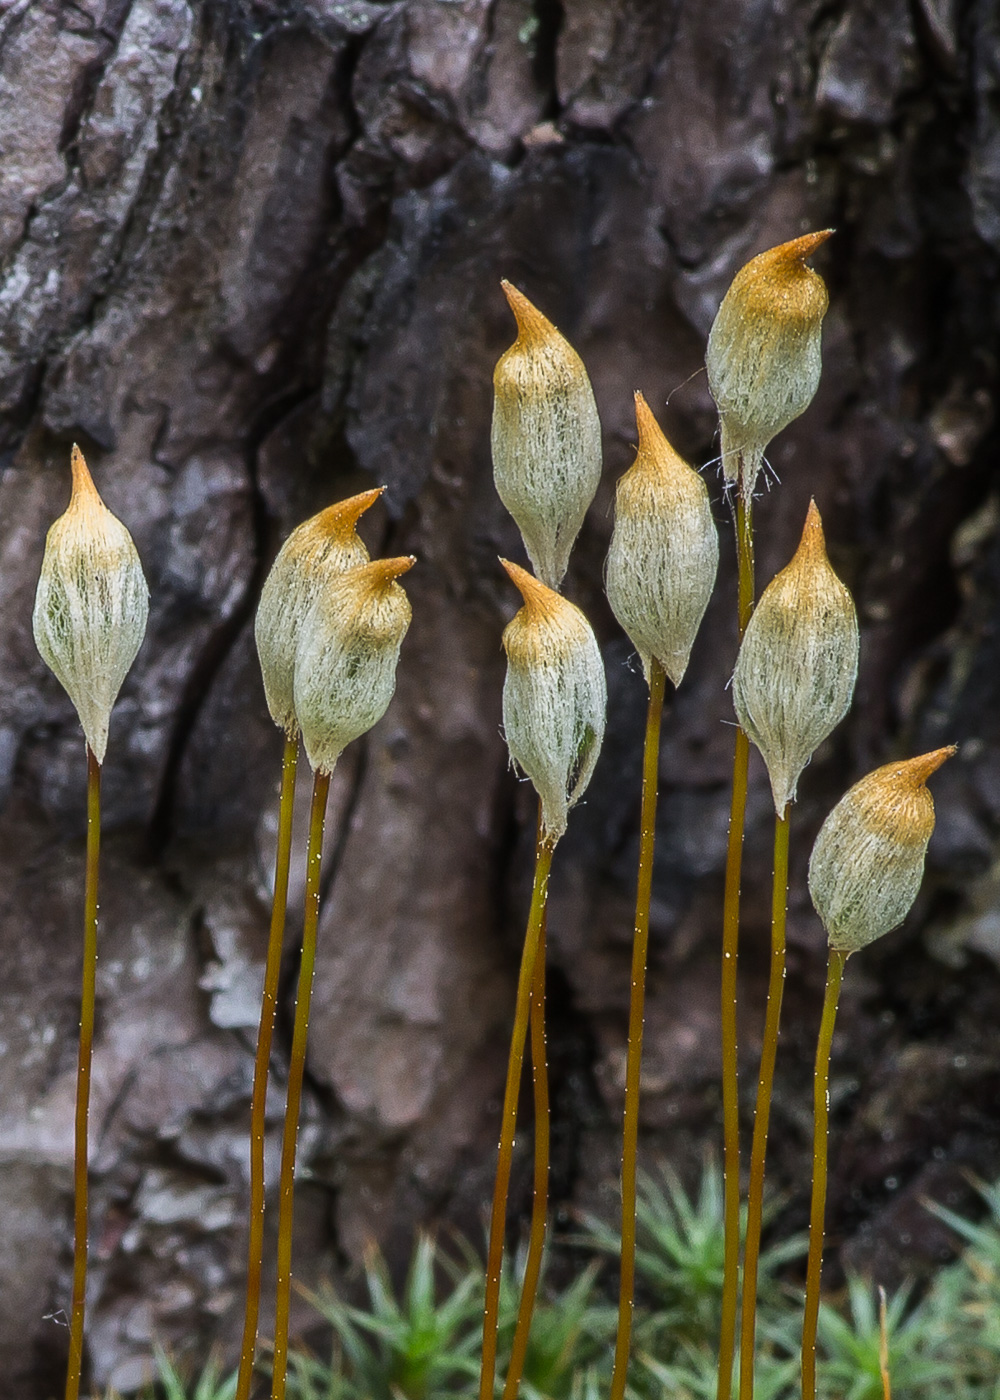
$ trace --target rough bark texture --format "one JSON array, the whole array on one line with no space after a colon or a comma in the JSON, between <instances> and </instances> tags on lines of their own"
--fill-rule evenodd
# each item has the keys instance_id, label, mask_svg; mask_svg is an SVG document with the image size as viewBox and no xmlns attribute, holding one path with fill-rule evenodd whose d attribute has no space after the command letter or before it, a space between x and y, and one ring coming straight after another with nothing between
<instances>
[{"instance_id":1,"label":"rough bark texture","mask_svg":"<svg viewBox=\"0 0 1000 1400\"><path fill-rule=\"evenodd\" d=\"M95 1384L133 1389L148 1369L153 1337L180 1353L235 1343L241 1311L249 1085L266 926L280 740L267 718L252 645L252 615L262 575L286 531L315 509L364 486L387 483L385 503L365 525L371 547L420 556L406 583L415 610L395 700L384 722L346 758L335 779L299 1196L297 1272L307 1281L351 1264L371 1234L401 1261L415 1223L451 1219L477 1238L493 1165L505 1042L530 872L533 801L509 773L500 731L501 627L517 601L494 561L524 556L492 488L488 443L491 365L513 336L499 277L521 286L571 338L590 368L606 433L606 477L575 554L566 588L592 615L606 652L612 708L605 755L557 857L550 925L558 1198L610 1208L622 1087L644 684L600 593L613 483L630 459L633 389L641 388L682 451L704 464L717 450L701 359L712 315L734 270L754 252L814 227L838 228L818 262L831 287L823 384L811 409L771 447L772 484L758 504L760 581L790 558L811 493L823 512L834 562L855 592L864 630L855 710L806 772L794 816L789 973L773 1168L794 1225L807 1207L808 1084L824 963L823 936L803 890L805 857L822 816L848 783L891 756L957 740L963 752L935 781L939 820L923 895L907 927L850 964L835 1062L832 1233L845 1260L892 1277L938 1258L948 1239L918 1205L927 1192L957 1200L963 1165L1000 1172L1000 977L1000 531L995 414L1000 243L1000 23L992 0L286 0L3 0L0 4L0 872L0 1353L8 1393L35 1400L58 1390L69 1276L71 1127L80 947L85 765L74 713L33 650L29 613L45 532L68 498L68 444L81 441L108 504L133 530L152 588L151 630L115 713L105 774L106 831L93 1137L93 1264L88 1356ZM689 672L665 724L647 1049L644 1150L684 1164L718 1139L717 959L731 736L734 581L726 507L715 487L726 564ZM751 1100L766 970L770 824L767 783L755 765L747 846L743 1097Z\"/></svg>"}]
</instances>

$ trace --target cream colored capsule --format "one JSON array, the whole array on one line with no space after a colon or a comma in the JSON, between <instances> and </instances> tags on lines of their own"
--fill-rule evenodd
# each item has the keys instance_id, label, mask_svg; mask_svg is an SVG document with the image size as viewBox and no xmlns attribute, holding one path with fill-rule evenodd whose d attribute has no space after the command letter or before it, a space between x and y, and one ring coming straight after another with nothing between
<instances>
[{"instance_id":1,"label":"cream colored capsule","mask_svg":"<svg viewBox=\"0 0 1000 1400\"><path fill-rule=\"evenodd\" d=\"M591 384L580 356L540 311L506 280L501 285L517 321L518 335L513 345L499 358L494 375L495 400L492 427L492 451L496 491L518 526L536 574L549 588L558 589L567 569L570 552L598 486L601 473L601 429Z\"/></svg>"},{"instance_id":2,"label":"cream colored capsule","mask_svg":"<svg viewBox=\"0 0 1000 1400\"><path fill-rule=\"evenodd\" d=\"M718 538L706 487L700 476L674 450L661 431L641 392L634 396L639 440L636 460L619 481L616 494L615 524L607 562L606 591L613 611L638 652L648 681L651 657L658 660L675 686L680 684L688 665L691 650L714 586L719 556Z\"/></svg>"},{"instance_id":3,"label":"cream colored capsule","mask_svg":"<svg viewBox=\"0 0 1000 1400\"><path fill-rule=\"evenodd\" d=\"M40 654L62 684L76 708L88 744L99 764L104 762L112 707L145 635L148 616L148 590L137 552L128 529L107 509L95 487L81 450L74 444L71 455L72 491L69 507L49 528L33 612L33 634Z\"/></svg>"},{"instance_id":4,"label":"cream colored capsule","mask_svg":"<svg viewBox=\"0 0 1000 1400\"><path fill-rule=\"evenodd\" d=\"M501 559L501 563L521 593L525 603L505 629L502 640L509 661L503 692L503 721L510 756L531 780L541 800L543 833L552 846L566 831L568 812L584 793L597 761L605 729L607 694L603 663L593 629L580 610L518 566Z\"/></svg>"},{"instance_id":5,"label":"cream colored capsule","mask_svg":"<svg viewBox=\"0 0 1000 1400\"><path fill-rule=\"evenodd\" d=\"M760 751L768 769L776 811L780 817L795 796L798 779L817 748L847 713L852 699L858 667L859 637L857 618L851 594L835 574L827 556L821 520L815 502L811 500L800 544L789 565L769 583L752 615L740 649L733 679L734 706L742 728Z\"/></svg>"},{"instance_id":6,"label":"cream colored capsule","mask_svg":"<svg viewBox=\"0 0 1000 1400\"><path fill-rule=\"evenodd\" d=\"M298 728L294 704L294 670L301 626L325 586L336 576L369 561L369 552L355 530L358 520L382 494L381 486L329 506L294 529L282 546L264 584L255 621L255 636L267 703L272 719L291 738Z\"/></svg>"},{"instance_id":7,"label":"cream colored capsule","mask_svg":"<svg viewBox=\"0 0 1000 1400\"><path fill-rule=\"evenodd\" d=\"M412 555L386 560L376 560L338 575L325 586L301 628L294 674L294 704L309 762L316 772L330 774L346 744L368 731L383 715L394 693L399 651L411 620L411 603L396 580L417 562Z\"/></svg>"},{"instance_id":8,"label":"cream colored capsule","mask_svg":"<svg viewBox=\"0 0 1000 1400\"><path fill-rule=\"evenodd\" d=\"M709 386L720 414L722 462L726 481L734 484L739 477L745 501L749 504L765 450L773 437L803 412L815 395L821 372L821 326L829 302L824 280L805 262L834 232L829 229L805 235L758 254L737 273L721 304L710 333L706 356Z\"/></svg>"},{"instance_id":9,"label":"cream colored capsule","mask_svg":"<svg viewBox=\"0 0 1000 1400\"><path fill-rule=\"evenodd\" d=\"M922 880L926 850L935 825L934 801L926 785L927 779L957 750L952 745L914 758L880 767L853 786L827 817L816 840L809 863L808 883L813 903L827 931L831 949L852 953L900 925L912 906Z\"/></svg>"}]
</instances>

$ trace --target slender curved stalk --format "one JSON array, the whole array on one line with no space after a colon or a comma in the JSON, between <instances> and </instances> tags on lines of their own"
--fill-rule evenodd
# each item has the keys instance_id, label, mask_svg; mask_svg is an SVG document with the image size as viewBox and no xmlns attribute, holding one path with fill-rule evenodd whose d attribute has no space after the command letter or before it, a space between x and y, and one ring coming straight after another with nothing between
<instances>
[{"instance_id":1,"label":"slender curved stalk","mask_svg":"<svg viewBox=\"0 0 1000 1400\"><path fill-rule=\"evenodd\" d=\"M84 909L84 942L74 1147L74 1253L69 1352L65 1393L66 1400L78 1400L83 1361L85 1306L88 1254L88 1125L96 994L98 887L101 809L101 767L88 743L86 751L88 772L87 795L87 838Z\"/></svg>"},{"instance_id":2,"label":"slender curved stalk","mask_svg":"<svg viewBox=\"0 0 1000 1400\"><path fill-rule=\"evenodd\" d=\"M543 913L531 995L530 1018L530 1037L533 1083L534 1129L534 1191L528 1250L509 1365L502 1400L516 1400L524 1367L543 1257L547 1219L550 1151L550 1113L545 1018L545 959L546 927Z\"/></svg>"},{"instance_id":3,"label":"slender curved stalk","mask_svg":"<svg viewBox=\"0 0 1000 1400\"><path fill-rule=\"evenodd\" d=\"M883 1400L891 1400L890 1357L887 1316L887 1304L885 1288L879 1285L879 1365L883 1391Z\"/></svg>"},{"instance_id":4,"label":"slender curved stalk","mask_svg":"<svg viewBox=\"0 0 1000 1400\"><path fill-rule=\"evenodd\" d=\"M538 951L545 919L549 875L554 847L544 842L540 834L537 841L533 892L521 962L502 1116L497 1168L490 1225L485 1295L480 1400L493 1400L497 1354L500 1284L506 1214L516 1123L516 1113Z\"/></svg>"},{"instance_id":5,"label":"slender curved stalk","mask_svg":"<svg viewBox=\"0 0 1000 1400\"><path fill-rule=\"evenodd\" d=\"M637 1154L646 971L655 838L660 732L666 680L663 666L653 658L650 668L642 785L639 862L632 961L622 1159L622 1211L619 1310L610 1400L623 1400L626 1388L634 1302L636 1235Z\"/></svg>"},{"instance_id":6,"label":"slender curved stalk","mask_svg":"<svg viewBox=\"0 0 1000 1400\"><path fill-rule=\"evenodd\" d=\"M742 857L748 779L749 741L741 729L736 736L724 899L721 992L722 1083L724 1130L724 1223L725 1245L717 1394L718 1400L730 1400L735 1349L739 1269L739 1134L737 1018L737 967ZM738 632L742 640L754 606L753 532L751 506L743 500L742 468L736 486L736 535L738 570Z\"/></svg>"},{"instance_id":7,"label":"slender curved stalk","mask_svg":"<svg viewBox=\"0 0 1000 1400\"><path fill-rule=\"evenodd\" d=\"M748 1194L748 1214L744 1255L740 1363L740 1400L752 1400L754 1384L755 1331L759 1258L763 1210L763 1192L769 1121L785 973L785 943L790 817L788 808L775 822L771 933L771 967L754 1124Z\"/></svg>"},{"instance_id":8,"label":"slender curved stalk","mask_svg":"<svg viewBox=\"0 0 1000 1400\"><path fill-rule=\"evenodd\" d=\"M321 859L330 774L316 772L314 779L307 852L304 919L301 958L288 1078L279 1188L277 1288L272 1380L272 1400L283 1400L286 1391L291 1284L294 1175L298 1128L305 1063L319 912Z\"/></svg>"},{"instance_id":9,"label":"slender curved stalk","mask_svg":"<svg viewBox=\"0 0 1000 1400\"><path fill-rule=\"evenodd\" d=\"M802 1400L816 1400L816 1342L825 1223L829 1105L829 1067L832 1039L844 967L849 953L831 950L830 954L821 1024L817 1046L814 1080L814 1132L811 1206L805 1306L802 1341Z\"/></svg>"},{"instance_id":10,"label":"slender curved stalk","mask_svg":"<svg viewBox=\"0 0 1000 1400\"><path fill-rule=\"evenodd\" d=\"M235 1400L249 1400L255 1358L260 1302L263 1248L265 1199L264 1161L265 1157L265 1117L268 1075L277 1001L286 913L298 749L298 733L293 737L286 736L283 755L273 899L254 1072L251 1108L250 1201L246 1300L244 1326Z\"/></svg>"}]
</instances>

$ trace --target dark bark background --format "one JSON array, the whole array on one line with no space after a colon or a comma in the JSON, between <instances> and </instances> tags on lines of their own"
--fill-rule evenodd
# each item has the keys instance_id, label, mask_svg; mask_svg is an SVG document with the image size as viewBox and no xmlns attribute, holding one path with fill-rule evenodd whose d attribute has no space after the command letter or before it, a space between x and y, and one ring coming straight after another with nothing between
<instances>
[{"instance_id":1,"label":"dark bark background","mask_svg":"<svg viewBox=\"0 0 1000 1400\"><path fill-rule=\"evenodd\" d=\"M633 389L641 388L680 449L701 465L717 451L701 356L716 307L734 271L755 252L817 226L838 230L816 261L830 286L822 388L810 410L771 446L771 481L758 506L760 583L790 558L812 493L863 623L856 707L804 776L794 820L789 975L772 1166L790 1230L807 1212L810 1072L826 948L803 886L806 857L818 823L851 780L888 759L955 740L962 752L934 781L939 817L923 893L906 926L850 964L835 1060L831 1234L841 1261L891 1283L944 1257L950 1242L919 1200L968 1200L962 1169L1000 1173L1000 505L995 412L1000 305L1000 18L992 0L121 0L0 0L0 949L0 1355L8 1393L33 1400L61 1391L70 1259L71 1151L84 837L84 746L71 706L34 651L29 614L46 529L68 500L68 445L80 441L108 504L132 529L153 591L150 632L116 709L105 773L106 830L93 1138L92 1379L129 1391L147 1371L154 1337L182 1356L235 1345L241 1313L249 1090L274 838L280 739L266 716L251 626L260 580L289 528L330 501L375 483L389 488L363 529L372 549L420 556L406 583L415 613L389 715L345 757L334 784L297 1216L299 1277L344 1276L373 1235L398 1265L418 1223L453 1222L478 1240L492 1171L512 993L530 879L533 797L509 772L500 730L501 629L517 603L495 556L524 557L491 483L491 366L514 335L498 279L509 276L568 334L590 368L605 429L606 473L566 581L604 645L612 704L605 754L556 858L549 937L558 1203L612 1208L623 1071L644 683L600 592L614 481L631 460ZM665 730L647 1043L644 1150L690 1170L718 1140L717 951L731 753L734 573L726 507L709 466L725 557L716 597ZM771 821L765 778L755 759L746 863L742 1097L751 1103L766 974Z\"/></svg>"}]
</instances>

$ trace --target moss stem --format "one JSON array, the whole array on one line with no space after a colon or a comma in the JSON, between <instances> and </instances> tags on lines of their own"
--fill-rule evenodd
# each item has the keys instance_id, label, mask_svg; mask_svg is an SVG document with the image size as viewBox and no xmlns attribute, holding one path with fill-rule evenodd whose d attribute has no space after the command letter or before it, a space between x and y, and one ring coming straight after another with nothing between
<instances>
[{"instance_id":1,"label":"moss stem","mask_svg":"<svg viewBox=\"0 0 1000 1400\"><path fill-rule=\"evenodd\" d=\"M849 953L831 949L821 1023L817 1046L814 1079L814 1131L811 1205L805 1305L802 1340L802 1400L816 1400L816 1340L825 1227L829 1108L829 1068L832 1040L844 968Z\"/></svg>"},{"instance_id":2,"label":"moss stem","mask_svg":"<svg viewBox=\"0 0 1000 1400\"><path fill-rule=\"evenodd\" d=\"M742 857L748 781L749 741L740 728L736 736L724 896L721 992L722 1089L724 1128L724 1266L717 1393L718 1400L730 1400L736 1339L736 1327L739 1275L739 1224L740 1210L737 1012L737 971ZM742 462L734 491L736 498L736 537L738 572L738 628L742 640L754 606L754 564L752 506L744 499Z\"/></svg>"},{"instance_id":3,"label":"moss stem","mask_svg":"<svg viewBox=\"0 0 1000 1400\"><path fill-rule=\"evenodd\" d=\"M747 1228L744 1252L740 1363L739 1400L752 1400L754 1384L754 1362L758 1272L763 1212L763 1195L769 1122L785 974L785 943L790 819L788 808L775 822L771 930L771 965L752 1143L748 1200Z\"/></svg>"},{"instance_id":4,"label":"moss stem","mask_svg":"<svg viewBox=\"0 0 1000 1400\"><path fill-rule=\"evenodd\" d=\"M287 1093L280 1172L277 1268L277 1285L272 1380L272 1400L283 1400L286 1391L291 1284L294 1177L298 1129L306 1054L309 1016L315 960L320 898L320 879L325 818L331 774L316 772L314 779L307 852L304 919L301 956L292 1044L289 1061Z\"/></svg>"},{"instance_id":5,"label":"moss stem","mask_svg":"<svg viewBox=\"0 0 1000 1400\"><path fill-rule=\"evenodd\" d=\"M640 828L640 846L632 960L622 1158L622 1211L619 1310L610 1400L623 1400L626 1388L634 1302L636 1235L637 1157L645 991L658 784L660 733L666 678L662 665L654 658L650 664L648 705L644 752Z\"/></svg>"},{"instance_id":6,"label":"moss stem","mask_svg":"<svg viewBox=\"0 0 1000 1400\"><path fill-rule=\"evenodd\" d=\"M87 748L87 837L84 912L84 942L74 1143L74 1251L69 1354L65 1392L65 1400L78 1400L83 1362L85 1310L88 1254L88 1126L96 995L98 897L101 810L101 767L88 743Z\"/></svg>"},{"instance_id":7,"label":"moss stem","mask_svg":"<svg viewBox=\"0 0 1000 1400\"><path fill-rule=\"evenodd\" d=\"M531 995L539 946L545 919L549 875L554 848L538 836L532 897L520 968L506 1082L490 1228L487 1264L481 1373L479 1394L480 1400L493 1400L498 1337L500 1284L507 1205L516 1123L516 1113L530 1013Z\"/></svg>"},{"instance_id":8,"label":"moss stem","mask_svg":"<svg viewBox=\"0 0 1000 1400\"><path fill-rule=\"evenodd\" d=\"M530 1040L533 1082L534 1131L534 1175L533 1200L528 1249L517 1318L502 1400L516 1400L526 1358L531 1324L542 1265L547 1221L550 1150L550 1111L545 1021L545 981L546 927L543 913L531 995L530 1018Z\"/></svg>"},{"instance_id":9,"label":"moss stem","mask_svg":"<svg viewBox=\"0 0 1000 1400\"><path fill-rule=\"evenodd\" d=\"M283 754L273 898L255 1062L251 1107L250 1202L246 1300L244 1326L235 1400L249 1400L255 1357L260 1304L265 1210L265 1119L268 1076L277 1002L286 914L298 748L298 732L294 736L285 738Z\"/></svg>"}]
</instances>

